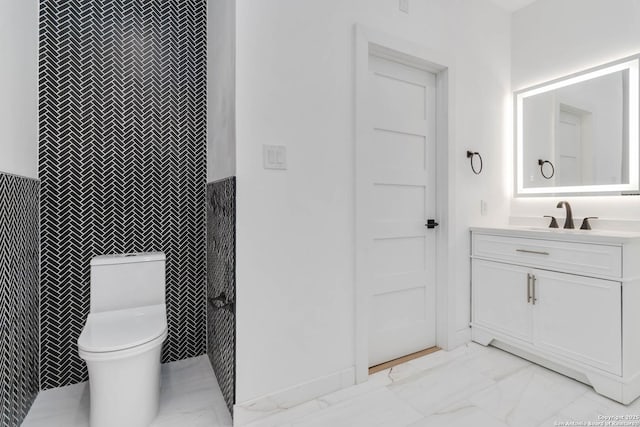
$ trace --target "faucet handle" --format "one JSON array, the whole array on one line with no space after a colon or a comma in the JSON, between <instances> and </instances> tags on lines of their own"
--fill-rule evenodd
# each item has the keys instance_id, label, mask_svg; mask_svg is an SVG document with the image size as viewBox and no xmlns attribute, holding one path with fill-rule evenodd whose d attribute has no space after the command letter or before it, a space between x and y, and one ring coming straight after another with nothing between
<instances>
[{"instance_id":1,"label":"faucet handle","mask_svg":"<svg viewBox=\"0 0 640 427\"><path fill-rule=\"evenodd\" d=\"M551 218L550 225L549 223L549 228L559 228L556 218L553 216L548 215L544 215L544 217L549 218Z\"/></svg>"},{"instance_id":2,"label":"faucet handle","mask_svg":"<svg viewBox=\"0 0 640 427\"><path fill-rule=\"evenodd\" d=\"M589 222L589 219L598 219L598 217L585 217L580 228L580 229L585 230L591 230L591 226Z\"/></svg>"}]
</instances>

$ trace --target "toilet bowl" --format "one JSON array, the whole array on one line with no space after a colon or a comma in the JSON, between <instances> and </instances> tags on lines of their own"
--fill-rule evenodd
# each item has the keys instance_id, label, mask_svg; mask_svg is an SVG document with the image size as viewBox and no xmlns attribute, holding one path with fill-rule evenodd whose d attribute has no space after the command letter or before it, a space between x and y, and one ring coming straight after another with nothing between
<instances>
[{"instance_id":1,"label":"toilet bowl","mask_svg":"<svg viewBox=\"0 0 640 427\"><path fill-rule=\"evenodd\" d=\"M89 374L90 396L90 427L139 427L148 426L156 416L158 409L160 382L160 358L162 345L167 336L167 327L164 288L164 253L142 253L93 258L91 265L91 310L78 341L78 351L81 358L86 362Z\"/></svg>"}]
</instances>

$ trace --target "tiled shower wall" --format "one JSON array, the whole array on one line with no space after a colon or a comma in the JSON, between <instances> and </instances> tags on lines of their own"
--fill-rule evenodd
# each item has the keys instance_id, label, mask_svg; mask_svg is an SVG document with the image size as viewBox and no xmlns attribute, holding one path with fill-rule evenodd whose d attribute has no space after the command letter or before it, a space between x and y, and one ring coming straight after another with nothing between
<instances>
[{"instance_id":1,"label":"tiled shower wall","mask_svg":"<svg viewBox=\"0 0 640 427\"><path fill-rule=\"evenodd\" d=\"M229 410L232 412L235 401L235 306L236 291L235 280L235 197L236 193L235 176L207 184L207 261L208 265L207 274L207 294L208 300L207 323L208 345L207 352Z\"/></svg>"},{"instance_id":2,"label":"tiled shower wall","mask_svg":"<svg viewBox=\"0 0 640 427\"><path fill-rule=\"evenodd\" d=\"M41 386L45 389L87 380L85 364L77 355L77 340L89 311L89 261L94 255L142 251L163 251L167 254L166 291L169 336L163 348L163 362L205 354L206 348L206 199L206 0L40 0L39 82L41 210Z\"/></svg>"},{"instance_id":3,"label":"tiled shower wall","mask_svg":"<svg viewBox=\"0 0 640 427\"><path fill-rule=\"evenodd\" d=\"M11 427L20 425L38 392L38 326L39 220L39 182L33 179L0 173L0 425Z\"/></svg>"}]
</instances>

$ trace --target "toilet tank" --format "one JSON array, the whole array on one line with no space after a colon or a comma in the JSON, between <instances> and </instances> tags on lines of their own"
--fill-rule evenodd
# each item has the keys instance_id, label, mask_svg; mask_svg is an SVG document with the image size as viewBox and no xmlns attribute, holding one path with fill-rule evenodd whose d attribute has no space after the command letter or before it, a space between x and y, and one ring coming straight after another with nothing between
<instances>
[{"instance_id":1,"label":"toilet tank","mask_svg":"<svg viewBox=\"0 0 640 427\"><path fill-rule=\"evenodd\" d=\"M90 296L90 309L92 313L112 310L116 310L148 305L165 304L165 254L161 252L149 252L98 256L91 259Z\"/></svg>"}]
</instances>

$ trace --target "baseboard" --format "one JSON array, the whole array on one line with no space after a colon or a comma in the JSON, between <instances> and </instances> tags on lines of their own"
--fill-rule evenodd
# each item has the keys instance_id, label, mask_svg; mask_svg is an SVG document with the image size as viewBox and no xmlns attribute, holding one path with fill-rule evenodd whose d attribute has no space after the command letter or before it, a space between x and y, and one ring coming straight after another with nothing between
<instances>
[{"instance_id":1,"label":"baseboard","mask_svg":"<svg viewBox=\"0 0 640 427\"><path fill-rule=\"evenodd\" d=\"M234 426L243 426L267 416L274 414L303 403L350 386L355 384L355 369L353 367L325 376L282 390L278 391L250 401L234 404Z\"/></svg>"},{"instance_id":2,"label":"baseboard","mask_svg":"<svg viewBox=\"0 0 640 427\"><path fill-rule=\"evenodd\" d=\"M472 341L471 334L471 327L465 327L458 330L453 334L452 338L452 342L450 343L449 350L456 348L462 345L467 344Z\"/></svg>"}]
</instances>

